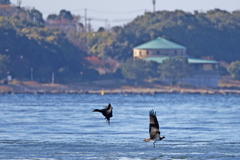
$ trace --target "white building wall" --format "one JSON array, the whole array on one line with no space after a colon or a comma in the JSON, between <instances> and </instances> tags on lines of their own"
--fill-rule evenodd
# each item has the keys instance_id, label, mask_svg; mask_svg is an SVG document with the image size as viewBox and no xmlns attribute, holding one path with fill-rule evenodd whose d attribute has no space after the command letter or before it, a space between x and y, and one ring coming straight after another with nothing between
<instances>
[{"instance_id":1,"label":"white building wall","mask_svg":"<svg viewBox=\"0 0 240 160\"><path fill-rule=\"evenodd\" d=\"M171 56L169 55L174 56L181 56L179 55L183 56L186 55L186 49L133 49L133 57L136 57L141 59L151 56Z\"/></svg>"}]
</instances>

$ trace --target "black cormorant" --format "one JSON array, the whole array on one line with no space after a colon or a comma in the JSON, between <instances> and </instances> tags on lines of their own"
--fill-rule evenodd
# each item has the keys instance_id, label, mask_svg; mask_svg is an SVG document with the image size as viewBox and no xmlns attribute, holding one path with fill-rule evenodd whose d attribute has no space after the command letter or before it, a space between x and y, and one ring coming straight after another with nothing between
<instances>
[{"instance_id":1,"label":"black cormorant","mask_svg":"<svg viewBox=\"0 0 240 160\"><path fill-rule=\"evenodd\" d=\"M107 122L110 126L110 119L112 116L112 112L113 108L110 103L106 106L105 107L105 108L100 110L98 109L93 110L92 112L101 112L103 115L103 117L104 115L106 120L107 118L106 124Z\"/></svg>"}]
</instances>

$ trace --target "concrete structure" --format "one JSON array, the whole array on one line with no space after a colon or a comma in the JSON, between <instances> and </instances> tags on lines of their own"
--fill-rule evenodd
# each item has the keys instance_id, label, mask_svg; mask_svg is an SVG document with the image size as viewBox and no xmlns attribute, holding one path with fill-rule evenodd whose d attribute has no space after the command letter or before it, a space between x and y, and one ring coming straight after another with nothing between
<instances>
[{"instance_id":1,"label":"concrete structure","mask_svg":"<svg viewBox=\"0 0 240 160\"><path fill-rule=\"evenodd\" d=\"M138 46L133 49L133 55L134 59L138 58L139 59L143 59L146 61L151 61L156 62L160 64L171 56L171 57L178 56L182 56L187 57L189 65L193 66L194 70L194 74L190 77L186 77L181 79L179 82L189 84L193 86L204 87L218 87L218 78L220 77L217 69L218 67L219 62L211 60L209 60L194 58L189 57L186 53L187 48L185 47L160 37L159 37L155 39Z\"/></svg>"}]
</instances>

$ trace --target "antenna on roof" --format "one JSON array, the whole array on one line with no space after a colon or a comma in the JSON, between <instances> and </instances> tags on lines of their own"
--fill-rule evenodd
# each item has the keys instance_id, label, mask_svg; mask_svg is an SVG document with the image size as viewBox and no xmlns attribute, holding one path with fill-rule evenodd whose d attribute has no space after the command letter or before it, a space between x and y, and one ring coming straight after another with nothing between
<instances>
[{"instance_id":1,"label":"antenna on roof","mask_svg":"<svg viewBox=\"0 0 240 160\"><path fill-rule=\"evenodd\" d=\"M155 8L156 0L152 0L153 6L153 14L155 12Z\"/></svg>"},{"instance_id":2,"label":"antenna on roof","mask_svg":"<svg viewBox=\"0 0 240 160\"><path fill-rule=\"evenodd\" d=\"M22 2L22 0L17 0L17 6L20 7Z\"/></svg>"}]
</instances>

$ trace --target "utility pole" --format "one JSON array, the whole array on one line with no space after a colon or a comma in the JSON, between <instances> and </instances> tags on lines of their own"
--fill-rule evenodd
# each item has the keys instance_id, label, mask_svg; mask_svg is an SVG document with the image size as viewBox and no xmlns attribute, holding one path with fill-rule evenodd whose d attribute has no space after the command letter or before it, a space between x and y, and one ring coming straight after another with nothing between
<instances>
[{"instance_id":1,"label":"utility pole","mask_svg":"<svg viewBox=\"0 0 240 160\"><path fill-rule=\"evenodd\" d=\"M155 8L156 0L152 0L153 4L153 14L155 12Z\"/></svg>"},{"instance_id":2,"label":"utility pole","mask_svg":"<svg viewBox=\"0 0 240 160\"><path fill-rule=\"evenodd\" d=\"M54 72L52 72L52 84L54 84Z\"/></svg>"},{"instance_id":3,"label":"utility pole","mask_svg":"<svg viewBox=\"0 0 240 160\"><path fill-rule=\"evenodd\" d=\"M31 68L31 81L33 81L33 68Z\"/></svg>"},{"instance_id":4,"label":"utility pole","mask_svg":"<svg viewBox=\"0 0 240 160\"><path fill-rule=\"evenodd\" d=\"M27 11L27 21L29 21L29 11Z\"/></svg>"},{"instance_id":5,"label":"utility pole","mask_svg":"<svg viewBox=\"0 0 240 160\"><path fill-rule=\"evenodd\" d=\"M93 19L89 18L88 21L89 21L88 24L88 32L92 31L91 30L91 25L90 21Z\"/></svg>"},{"instance_id":6,"label":"utility pole","mask_svg":"<svg viewBox=\"0 0 240 160\"><path fill-rule=\"evenodd\" d=\"M22 0L17 0L17 6L20 7L21 7Z\"/></svg>"},{"instance_id":7,"label":"utility pole","mask_svg":"<svg viewBox=\"0 0 240 160\"><path fill-rule=\"evenodd\" d=\"M107 25L108 19L106 19L105 22L105 32L107 29Z\"/></svg>"},{"instance_id":8,"label":"utility pole","mask_svg":"<svg viewBox=\"0 0 240 160\"><path fill-rule=\"evenodd\" d=\"M84 28L86 33L87 31L87 9L85 9L85 27Z\"/></svg>"},{"instance_id":9,"label":"utility pole","mask_svg":"<svg viewBox=\"0 0 240 160\"><path fill-rule=\"evenodd\" d=\"M36 20L35 14L34 12L33 22L37 21Z\"/></svg>"}]
</instances>

